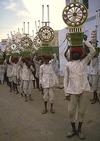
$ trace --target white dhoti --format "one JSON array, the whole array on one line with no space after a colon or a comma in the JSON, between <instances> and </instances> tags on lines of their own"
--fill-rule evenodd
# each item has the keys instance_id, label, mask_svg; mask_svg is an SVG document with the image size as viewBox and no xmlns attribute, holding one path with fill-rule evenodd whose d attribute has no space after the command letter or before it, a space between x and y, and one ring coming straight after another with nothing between
<instances>
[{"instance_id":1,"label":"white dhoti","mask_svg":"<svg viewBox=\"0 0 100 141\"><path fill-rule=\"evenodd\" d=\"M98 75L91 75L90 74L89 79L91 86L91 88L92 92L97 91L98 85Z\"/></svg>"},{"instance_id":2,"label":"white dhoti","mask_svg":"<svg viewBox=\"0 0 100 141\"><path fill-rule=\"evenodd\" d=\"M24 94L29 95L32 93L33 87L33 81L32 80L28 81L30 80L23 80L23 90Z\"/></svg>"},{"instance_id":3,"label":"white dhoti","mask_svg":"<svg viewBox=\"0 0 100 141\"><path fill-rule=\"evenodd\" d=\"M12 78L13 83L16 84L17 84L17 78L18 77L14 76Z\"/></svg>"},{"instance_id":4,"label":"white dhoti","mask_svg":"<svg viewBox=\"0 0 100 141\"><path fill-rule=\"evenodd\" d=\"M48 101L49 99L50 103L53 103L54 101L54 93L53 88L44 88L43 91L44 96L43 97L44 101Z\"/></svg>"},{"instance_id":5,"label":"white dhoti","mask_svg":"<svg viewBox=\"0 0 100 141\"><path fill-rule=\"evenodd\" d=\"M70 101L68 101L68 106L69 120L72 122L76 122L74 121L78 119L78 121L82 122L83 121L87 106L88 103L87 94L85 94L86 93L88 92L84 92L85 93L83 94L82 94L78 95L80 94L76 95L77 94L73 95L75 94L71 95Z\"/></svg>"}]
</instances>

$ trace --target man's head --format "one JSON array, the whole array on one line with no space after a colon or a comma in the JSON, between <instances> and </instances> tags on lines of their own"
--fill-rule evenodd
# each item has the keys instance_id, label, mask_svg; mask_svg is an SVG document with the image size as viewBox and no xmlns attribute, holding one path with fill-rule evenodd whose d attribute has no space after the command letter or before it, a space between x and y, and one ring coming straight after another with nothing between
<instances>
[{"instance_id":1,"label":"man's head","mask_svg":"<svg viewBox=\"0 0 100 141\"><path fill-rule=\"evenodd\" d=\"M71 60L80 60L81 58L81 57L80 53L76 52L73 52L71 55Z\"/></svg>"},{"instance_id":2,"label":"man's head","mask_svg":"<svg viewBox=\"0 0 100 141\"><path fill-rule=\"evenodd\" d=\"M78 60L82 59L83 51L84 50L80 47L74 47L76 48L71 48L70 51L70 56L71 60Z\"/></svg>"},{"instance_id":3,"label":"man's head","mask_svg":"<svg viewBox=\"0 0 100 141\"><path fill-rule=\"evenodd\" d=\"M51 59L51 56L49 55L43 55L43 62L46 64L48 64Z\"/></svg>"},{"instance_id":4,"label":"man's head","mask_svg":"<svg viewBox=\"0 0 100 141\"><path fill-rule=\"evenodd\" d=\"M18 60L18 58L16 57L12 57L12 59L11 59L13 63L17 64Z\"/></svg>"}]
</instances>

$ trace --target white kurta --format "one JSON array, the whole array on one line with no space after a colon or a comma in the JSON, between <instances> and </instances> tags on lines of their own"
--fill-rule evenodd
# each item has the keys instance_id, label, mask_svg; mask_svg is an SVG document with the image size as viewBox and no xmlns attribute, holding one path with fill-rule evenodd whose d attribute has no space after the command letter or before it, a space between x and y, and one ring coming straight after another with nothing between
<instances>
[{"instance_id":1,"label":"white kurta","mask_svg":"<svg viewBox=\"0 0 100 141\"><path fill-rule=\"evenodd\" d=\"M40 85L41 83L43 88L47 88L54 87L54 86L56 82L54 81L56 81L55 78L55 72L54 72L51 64L44 64L40 66L40 74L39 79Z\"/></svg>"},{"instance_id":2,"label":"white kurta","mask_svg":"<svg viewBox=\"0 0 100 141\"><path fill-rule=\"evenodd\" d=\"M94 57L91 61L90 65L89 74L93 75L97 75L99 67L99 65L98 58L96 57Z\"/></svg>"},{"instance_id":3,"label":"white kurta","mask_svg":"<svg viewBox=\"0 0 100 141\"><path fill-rule=\"evenodd\" d=\"M3 84L4 79L5 67L6 66L2 64L1 66L0 64L0 79L2 82Z\"/></svg>"},{"instance_id":4,"label":"white kurta","mask_svg":"<svg viewBox=\"0 0 100 141\"><path fill-rule=\"evenodd\" d=\"M27 66L25 65L27 64L23 64L22 75L22 80L29 80L29 70Z\"/></svg>"},{"instance_id":5,"label":"white kurta","mask_svg":"<svg viewBox=\"0 0 100 141\"><path fill-rule=\"evenodd\" d=\"M90 53L82 60L77 60L77 61L75 60L71 61L66 64L65 70L64 83L64 87L65 95L72 94L80 94L84 92L85 91L90 91L90 86L87 78L87 74L86 69L87 65L91 59L95 54L95 50L92 46L91 44L86 41L85 44L89 47Z\"/></svg>"},{"instance_id":6,"label":"white kurta","mask_svg":"<svg viewBox=\"0 0 100 141\"><path fill-rule=\"evenodd\" d=\"M7 64L7 77L12 77L12 73L11 75L12 69L12 65L11 64Z\"/></svg>"},{"instance_id":7,"label":"white kurta","mask_svg":"<svg viewBox=\"0 0 100 141\"><path fill-rule=\"evenodd\" d=\"M12 77L16 77L17 75L18 64L13 63L12 66L12 72L11 73Z\"/></svg>"},{"instance_id":8,"label":"white kurta","mask_svg":"<svg viewBox=\"0 0 100 141\"><path fill-rule=\"evenodd\" d=\"M29 80L35 80L35 78L33 74L35 70L31 64L29 71ZM33 72L33 73L32 74L32 72Z\"/></svg>"},{"instance_id":9,"label":"white kurta","mask_svg":"<svg viewBox=\"0 0 100 141\"><path fill-rule=\"evenodd\" d=\"M98 74L100 77L100 54L99 52L98 59Z\"/></svg>"},{"instance_id":10,"label":"white kurta","mask_svg":"<svg viewBox=\"0 0 100 141\"><path fill-rule=\"evenodd\" d=\"M17 78L18 80L22 80L22 66L19 65L17 69Z\"/></svg>"}]
</instances>

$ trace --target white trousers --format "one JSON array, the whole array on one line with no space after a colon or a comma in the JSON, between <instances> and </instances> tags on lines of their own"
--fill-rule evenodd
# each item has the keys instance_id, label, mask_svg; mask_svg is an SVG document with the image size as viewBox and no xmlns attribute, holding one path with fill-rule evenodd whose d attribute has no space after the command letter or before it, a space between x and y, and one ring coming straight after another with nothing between
<instances>
[{"instance_id":1,"label":"white trousers","mask_svg":"<svg viewBox=\"0 0 100 141\"><path fill-rule=\"evenodd\" d=\"M75 122L77 120L81 122L83 121L84 117L88 102L87 95L86 93L88 92L84 92L83 94L77 95L73 95L75 94L71 95L70 101L68 101L68 113L70 122Z\"/></svg>"},{"instance_id":2,"label":"white trousers","mask_svg":"<svg viewBox=\"0 0 100 141\"><path fill-rule=\"evenodd\" d=\"M53 103L54 101L54 92L53 88L44 88L43 91L43 95L44 93L43 97L44 101L48 101L48 99L50 103Z\"/></svg>"},{"instance_id":3,"label":"white trousers","mask_svg":"<svg viewBox=\"0 0 100 141\"><path fill-rule=\"evenodd\" d=\"M89 80L91 84L91 88L92 92L97 91L99 87L99 75L90 75L89 78Z\"/></svg>"},{"instance_id":4,"label":"white trousers","mask_svg":"<svg viewBox=\"0 0 100 141\"><path fill-rule=\"evenodd\" d=\"M28 95L32 94L33 86L33 81L31 80L23 80L23 90L24 94Z\"/></svg>"}]
</instances>

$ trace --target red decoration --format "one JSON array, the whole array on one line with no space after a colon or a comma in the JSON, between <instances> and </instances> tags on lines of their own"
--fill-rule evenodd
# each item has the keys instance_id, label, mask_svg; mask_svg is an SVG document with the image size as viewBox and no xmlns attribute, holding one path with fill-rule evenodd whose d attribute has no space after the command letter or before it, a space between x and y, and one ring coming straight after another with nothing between
<instances>
[{"instance_id":1,"label":"red decoration","mask_svg":"<svg viewBox=\"0 0 100 141\"><path fill-rule=\"evenodd\" d=\"M82 57L83 53L83 48L81 47L74 47L76 48L72 47L74 48L70 48L70 53L79 53Z\"/></svg>"}]
</instances>

